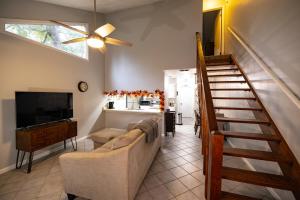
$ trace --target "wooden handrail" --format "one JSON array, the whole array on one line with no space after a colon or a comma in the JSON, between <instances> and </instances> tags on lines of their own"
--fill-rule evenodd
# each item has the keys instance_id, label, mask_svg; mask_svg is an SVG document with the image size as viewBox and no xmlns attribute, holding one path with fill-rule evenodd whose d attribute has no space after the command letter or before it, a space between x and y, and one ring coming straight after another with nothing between
<instances>
[{"instance_id":1,"label":"wooden handrail","mask_svg":"<svg viewBox=\"0 0 300 200\"><path fill-rule=\"evenodd\" d=\"M202 154L204 155L203 164L203 172L205 175L205 195L207 200L217 200L221 198L221 173L223 158L223 151L224 135L219 132L212 98L210 85L207 72L206 67L205 59L202 46L200 33L196 32L197 48L197 64L198 86L198 95L201 114L201 125L202 145Z\"/></svg>"},{"instance_id":2,"label":"wooden handrail","mask_svg":"<svg viewBox=\"0 0 300 200\"><path fill-rule=\"evenodd\" d=\"M199 70L200 74L200 79L202 83L203 93L203 98L204 98L207 110L207 114L208 120L209 128L212 132L214 129L214 131L218 130L218 128L215 114L213 104L212 96L210 90L210 85L208 79L204 55L202 47L201 38L200 33L198 32L196 33L197 45L197 60L198 60L197 64L197 68L201 70Z\"/></svg>"},{"instance_id":3,"label":"wooden handrail","mask_svg":"<svg viewBox=\"0 0 300 200\"><path fill-rule=\"evenodd\" d=\"M251 56L258 64L271 78L289 99L300 109L300 98L296 94L285 82L281 80L278 76L266 63L255 51L237 32L232 29L233 28L228 27L228 30L234 37L246 50Z\"/></svg>"}]
</instances>

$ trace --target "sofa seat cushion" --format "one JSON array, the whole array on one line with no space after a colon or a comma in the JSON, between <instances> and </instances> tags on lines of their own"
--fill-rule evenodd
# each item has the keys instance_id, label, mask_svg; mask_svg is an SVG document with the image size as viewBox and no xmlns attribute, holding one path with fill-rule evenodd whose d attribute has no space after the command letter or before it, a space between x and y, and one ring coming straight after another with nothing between
<instances>
[{"instance_id":1,"label":"sofa seat cushion","mask_svg":"<svg viewBox=\"0 0 300 200\"><path fill-rule=\"evenodd\" d=\"M98 143L102 143L102 144L106 143L114 138L115 138L127 132L125 131L127 130L122 129L110 128L106 128L99 131L95 132L90 135L90 137L94 142Z\"/></svg>"},{"instance_id":2,"label":"sofa seat cushion","mask_svg":"<svg viewBox=\"0 0 300 200\"><path fill-rule=\"evenodd\" d=\"M141 136L143 132L139 129L134 129L124 134L119 136L108 142L101 147L101 149L108 149L112 150L119 149L119 148L127 146L133 142L140 136Z\"/></svg>"}]
</instances>

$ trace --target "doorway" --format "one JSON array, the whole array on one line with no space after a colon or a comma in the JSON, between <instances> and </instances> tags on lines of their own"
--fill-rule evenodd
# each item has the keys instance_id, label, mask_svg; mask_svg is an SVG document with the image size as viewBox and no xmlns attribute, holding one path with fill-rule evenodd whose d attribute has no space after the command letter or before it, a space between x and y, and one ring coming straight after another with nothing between
<instances>
[{"instance_id":1,"label":"doorway","mask_svg":"<svg viewBox=\"0 0 300 200\"><path fill-rule=\"evenodd\" d=\"M222 9L218 9L216 10L208 11L203 13L203 44L204 52L205 56L220 55L222 54L222 45L223 41L222 34L223 30L222 29L223 25L222 24Z\"/></svg>"},{"instance_id":2,"label":"doorway","mask_svg":"<svg viewBox=\"0 0 300 200\"><path fill-rule=\"evenodd\" d=\"M186 125L190 125L194 123L194 111L197 107L197 99L196 95L197 91L196 82L196 69L192 69L184 70L165 70L165 87L166 109L167 109L176 113L176 120L177 124L181 124Z\"/></svg>"}]
</instances>

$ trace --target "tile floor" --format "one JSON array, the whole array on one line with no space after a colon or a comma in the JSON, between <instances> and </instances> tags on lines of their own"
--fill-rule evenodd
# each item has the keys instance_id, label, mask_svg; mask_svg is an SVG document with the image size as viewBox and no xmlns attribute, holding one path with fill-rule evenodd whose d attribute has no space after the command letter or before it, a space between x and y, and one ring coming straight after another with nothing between
<instances>
[{"instance_id":1,"label":"tile floor","mask_svg":"<svg viewBox=\"0 0 300 200\"><path fill-rule=\"evenodd\" d=\"M174 138L170 136L163 138L163 143L161 149L151 167L136 197L136 200L164 200L168 199L187 200L204 200L204 177L202 171L201 140L194 134L192 125L176 126L177 131ZM65 152L59 152L45 159L38 161L33 165L33 169L30 174L26 174L25 170L14 170L4 174L0 175L0 200L57 200L63 200L67 199L63 190L62 177L58 161L58 156ZM260 187L228 181L223 181L222 189L228 191L245 194L264 199L273 199L266 188ZM244 168L248 167L239 159L234 159L228 157L224 159L224 165ZM91 141L86 140L78 144L79 151L89 151L92 147Z\"/></svg>"}]
</instances>

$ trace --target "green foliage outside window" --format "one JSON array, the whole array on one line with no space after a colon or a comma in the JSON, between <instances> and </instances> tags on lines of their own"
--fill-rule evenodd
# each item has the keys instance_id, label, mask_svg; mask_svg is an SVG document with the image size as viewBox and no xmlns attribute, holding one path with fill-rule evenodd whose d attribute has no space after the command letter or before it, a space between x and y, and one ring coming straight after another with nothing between
<instances>
[{"instance_id":1,"label":"green foliage outside window","mask_svg":"<svg viewBox=\"0 0 300 200\"><path fill-rule=\"evenodd\" d=\"M34 24L5 24L5 30L8 32L13 33L20 36L46 45L54 48L59 49L68 53L87 59L88 55L87 52L88 50L86 42L82 42L64 45L62 42L72 39L77 38L84 37L84 35L71 30L65 28L61 26L54 25ZM73 27L81 30L85 30L85 26L73 26Z\"/></svg>"}]
</instances>

